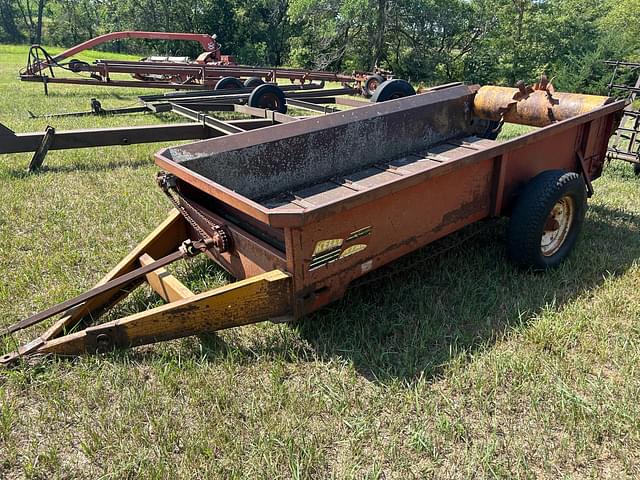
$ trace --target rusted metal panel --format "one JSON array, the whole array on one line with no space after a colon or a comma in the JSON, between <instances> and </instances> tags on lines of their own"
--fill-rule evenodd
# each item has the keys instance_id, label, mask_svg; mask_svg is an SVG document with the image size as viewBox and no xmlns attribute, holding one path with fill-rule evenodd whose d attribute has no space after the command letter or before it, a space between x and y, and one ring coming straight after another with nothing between
<instances>
[{"instance_id":1,"label":"rusted metal panel","mask_svg":"<svg viewBox=\"0 0 640 480\"><path fill-rule=\"evenodd\" d=\"M585 172L589 180L598 177L602 170L606 154L607 142L605 143L603 139L605 136L608 139L612 132L612 125L609 118L605 117L594 120L583 126L585 134L583 144L580 153L583 157L583 161L585 165Z\"/></svg>"},{"instance_id":2,"label":"rusted metal panel","mask_svg":"<svg viewBox=\"0 0 640 480\"><path fill-rule=\"evenodd\" d=\"M400 155L407 151L420 150L438 142L461 135L469 130L471 119L468 102L474 89L464 86L331 114L317 118L309 118L281 126L237 135L220 142L205 142L167 149L156 156L157 161L166 169L169 163L177 163L204 178L215 179L226 188L251 199L269 196L370 164ZM172 172L182 177L185 170ZM394 137L393 143L387 140Z\"/></svg>"},{"instance_id":3,"label":"rusted metal panel","mask_svg":"<svg viewBox=\"0 0 640 480\"><path fill-rule=\"evenodd\" d=\"M304 303L304 313L311 311L340 296L345 286L355 279L439 238L490 215L492 163L490 159L461 168L455 175L441 176L388 196L333 215L307 225L301 231L300 251L294 252L302 266L302 278L296 277L295 286L299 296L309 292L315 292L312 299Z\"/></svg>"},{"instance_id":4,"label":"rusted metal panel","mask_svg":"<svg viewBox=\"0 0 640 480\"><path fill-rule=\"evenodd\" d=\"M510 150L505 168L504 188L501 201L502 208L508 208L517 193L529 180L542 171L554 169L560 169L568 171L578 171L578 161L575 148L575 141L581 127L576 126L567 131L545 137L534 144L526 145Z\"/></svg>"},{"instance_id":5,"label":"rusted metal panel","mask_svg":"<svg viewBox=\"0 0 640 480\"><path fill-rule=\"evenodd\" d=\"M277 211L281 209L288 210L297 209L301 212L331 203L335 203L395 181L400 177L413 175L430 170L448 162L453 162L465 156L471 151L476 151L489 145L493 146L496 142L489 140L483 140L476 137L468 137L465 139L448 141L427 149L403 156L387 162L380 162L343 176L339 175L335 176L327 182L323 182L263 201L264 204Z\"/></svg>"}]
</instances>

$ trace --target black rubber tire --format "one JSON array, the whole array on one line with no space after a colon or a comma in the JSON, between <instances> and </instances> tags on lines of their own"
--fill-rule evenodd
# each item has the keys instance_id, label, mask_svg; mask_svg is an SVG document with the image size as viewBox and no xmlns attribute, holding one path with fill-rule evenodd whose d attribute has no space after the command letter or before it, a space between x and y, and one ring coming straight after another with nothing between
<instances>
[{"instance_id":1,"label":"black rubber tire","mask_svg":"<svg viewBox=\"0 0 640 480\"><path fill-rule=\"evenodd\" d=\"M516 265L536 271L541 271L556 267L569 256L576 242L583 223L587 207L586 200L586 188L583 178L577 173L558 170L549 170L541 173L535 177L527 184L515 203L507 230L507 252L509 257ZM572 222L563 242L553 255L546 256L542 254L541 243L545 225L552 209L559 200L567 195L573 199L575 211Z\"/></svg>"},{"instance_id":2,"label":"black rubber tire","mask_svg":"<svg viewBox=\"0 0 640 480\"><path fill-rule=\"evenodd\" d=\"M261 78L257 77L248 77L244 82L244 87L253 89L265 83Z\"/></svg>"},{"instance_id":3,"label":"black rubber tire","mask_svg":"<svg viewBox=\"0 0 640 480\"><path fill-rule=\"evenodd\" d=\"M69 70L75 73L79 73L80 72L82 67L89 67L89 65L87 62L75 59L71 59L68 63L67 66Z\"/></svg>"},{"instance_id":4,"label":"black rubber tire","mask_svg":"<svg viewBox=\"0 0 640 480\"><path fill-rule=\"evenodd\" d=\"M271 84L264 84L255 88L251 93L248 100L248 105L252 107L274 110L283 114L287 112L287 108L285 95L282 89L275 85Z\"/></svg>"},{"instance_id":5,"label":"black rubber tire","mask_svg":"<svg viewBox=\"0 0 640 480\"><path fill-rule=\"evenodd\" d=\"M377 89L385 80L381 75L373 74L375 75L368 76L365 81L363 87L363 93L366 98L371 98L374 94Z\"/></svg>"},{"instance_id":6,"label":"black rubber tire","mask_svg":"<svg viewBox=\"0 0 640 480\"><path fill-rule=\"evenodd\" d=\"M401 79L391 79L393 80L388 80L379 85L372 97L370 102L376 103L404 97L411 96L416 94L415 90L409 82Z\"/></svg>"},{"instance_id":7,"label":"black rubber tire","mask_svg":"<svg viewBox=\"0 0 640 480\"><path fill-rule=\"evenodd\" d=\"M243 82L239 79L235 77L223 77L215 84L214 90L235 89L240 89L244 88Z\"/></svg>"},{"instance_id":8,"label":"black rubber tire","mask_svg":"<svg viewBox=\"0 0 640 480\"><path fill-rule=\"evenodd\" d=\"M487 126L485 131L479 135L480 137L491 140L496 140L501 130L501 121L493 121L489 120L485 122Z\"/></svg>"},{"instance_id":9,"label":"black rubber tire","mask_svg":"<svg viewBox=\"0 0 640 480\"><path fill-rule=\"evenodd\" d=\"M635 163L634 166L634 172L636 176L640 176L640 163Z\"/></svg>"}]
</instances>

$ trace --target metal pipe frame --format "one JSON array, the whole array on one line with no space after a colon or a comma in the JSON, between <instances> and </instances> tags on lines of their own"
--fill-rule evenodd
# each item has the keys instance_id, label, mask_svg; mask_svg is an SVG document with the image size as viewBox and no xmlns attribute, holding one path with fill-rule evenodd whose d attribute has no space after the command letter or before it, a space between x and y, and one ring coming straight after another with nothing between
<instances>
[{"instance_id":1,"label":"metal pipe frame","mask_svg":"<svg viewBox=\"0 0 640 480\"><path fill-rule=\"evenodd\" d=\"M612 61L605 61L604 63L614 67L610 82L608 86L610 95L613 90L623 91L628 93L629 104L625 108L620 122L607 151L607 158L610 160L619 160L634 164L636 168L636 172L640 174L640 112L634 108L633 103L640 91L640 76L639 74L634 86L614 83L617 77L620 73L619 68L626 69L627 72L633 72L640 68L640 63ZM628 120L632 122L631 129L627 125Z\"/></svg>"},{"instance_id":2,"label":"metal pipe frame","mask_svg":"<svg viewBox=\"0 0 640 480\"><path fill-rule=\"evenodd\" d=\"M146 103L141 107L135 107L133 111L116 109L114 113L130 113L142 111L161 112L170 111L189 119L194 122L166 125L150 125L130 127L99 128L56 131L54 127L49 127L43 132L16 133L0 123L0 154L35 152L27 170L34 171L41 167L48 151L105 146L123 146L146 143L185 140L200 140L235 134L276 124L297 121L296 117L269 110L247 106L243 104L248 99L248 95L222 95L216 96L177 98L173 101L158 103ZM291 105L311 111L330 114L338 109L296 99L289 99ZM254 118L248 119L224 121L204 113L212 111L234 111ZM313 98L314 102L339 103L340 99L333 96ZM341 93L344 89L327 90L327 93ZM86 115L92 112L75 112L71 114ZM315 96L319 92L309 92ZM171 99L171 97L156 97ZM308 92L296 92L304 94Z\"/></svg>"},{"instance_id":3,"label":"metal pipe frame","mask_svg":"<svg viewBox=\"0 0 640 480\"><path fill-rule=\"evenodd\" d=\"M208 120L211 125L204 123L185 123L169 125L147 125L143 126L85 129L57 131L49 150L56 150L110 146L124 146L136 144L181 140L194 140L211 138L221 136L225 133L214 127L212 122ZM0 131L0 154L21 153L36 151L42 143L46 132L15 133L3 125ZM234 133L272 125L274 121L266 119L233 120L225 123Z\"/></svg>"},{"instance_id":4,"label":"metal pipe frame","mask_svg":"<svg viewBox=\"0 0 640 480\"><path fill-rule=\"evenodd\" d=\"M98 59L94 64L78 63L74 65L74 73L91 73L93 78L81 78L59 77L43 75L40 71L53 66L42 62L32 71L21 72L20 77L22 81L49 83L61 83L81 85L89 85L175 89L195 90L212 88L222 77L233 77L240 78L259 77L273 83L280 79L287 79L292 82L296 81L302 84L315 81L334 81L339 83L360 85L366 78L366 74L354 73L349 75L330 72L308 70L242 66L187 63L111 61ZM113 80L110 75L115 73L121 73L141 76L150 75L165 75L188 78L188 80L182 82L168 81L132 80Z\"/></svg>"}]
</instances>

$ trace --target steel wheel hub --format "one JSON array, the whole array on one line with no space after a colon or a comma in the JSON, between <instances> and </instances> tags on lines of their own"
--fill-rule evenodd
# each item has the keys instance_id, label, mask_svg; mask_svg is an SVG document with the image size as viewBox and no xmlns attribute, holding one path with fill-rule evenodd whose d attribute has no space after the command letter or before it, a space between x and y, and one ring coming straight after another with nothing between
<instances>
[{"instance_id":1,"label":"steel wheel hub","mask_svg":"<svg viewBox=\"0 0 640 480\"><path fill-rule=\"evenodd\" d=\"M544 256L551 256L558 252L564 243L570 231L574 220L575 212L575 201L569 196L564 196L554 205L546 221L541 241L541 251Z\"/></svg>"},{"instance_id":2,"label":"steel wheel hub","mask_svg":"<svg viewBox=\"0 0 640 480\"><path fill-rule=\"evenodd\" d=\"M273 110L277 110L279 107L279 103L278 98L276 95L272 94L268 93L270 94L265 94L260 101L260 104L261 108Z\"/></svg>"}]
</instances>

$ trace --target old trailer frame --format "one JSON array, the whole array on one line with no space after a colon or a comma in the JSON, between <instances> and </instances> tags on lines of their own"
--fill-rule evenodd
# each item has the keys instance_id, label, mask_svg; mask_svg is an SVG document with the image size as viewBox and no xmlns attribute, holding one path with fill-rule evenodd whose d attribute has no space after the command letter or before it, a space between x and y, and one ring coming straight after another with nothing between
<instances>
[{"instance_id":1,"label":"old trailer frame","mask_svg":"<svg viewBox=\"0 0 640 480\"><path fill-rule=\"evenodd\" d=\"M140 97L141 106L112 110L103 110L99 103L91 111L56 114L49 117L173 112L188 119L192 123L183 123L121 127L62 130L49 126L42 132L17 133L0 123L0 154L34 152L26 170L34 172L42 168L48 151L106 146L126 146L137 144L170 141L208 139L295 120L302 118L247 105L251 92L230 90L225 92L203 92L199 96L171 95L147 96ZM327 113L334 111L333 105L357 106L366 105L363 101L347 98L342 95L354 94L354 90L349 88L331 89L311 89L303 87L285 88L283 92L287 105L312 112ZM215 117L215 112L235 112L244 114L249 118L237 120L222 120ZM93 99L92 106L97 104Z\"/></svg>"},{"instance_id":2,"label":"old trailer frame","mask_svg":"<svg viewBox=\"0 0 640 480\"><path fill-rule=\"evenodd\" d=\"M478 137L466 129L476 124L479 112L487 110L487 100L499 98L504 92L488 89L480 102L478 87L455 87L290 123L160 151L155 160L165 171L158 181L177 209L100 282L94 294L14 325L4 333L15 332L71 305L75 305L34 341L0 358L0 363L8 364L28 354L72 355L138 345L263 321L288 321L302 317L341 297L351 282L412 251L482 219L509 214L522 189L541 172L562 170L579 174L591 193L591 181L601 174L609 139L626 102L592 97L585 100L574 115L503 143ZM226 168L223 159L248 178L262 169L260 162L288 144L300 155L311 152L309 161L346 157L354 151L379 155L368 168L361 158L354 163L359 169L341 172L309 191L296 190L277 201L252 193L252 189L301 181L270 170L266 162L264 187L245 183L229 171L227 187L198 172L199 154L215 155L219 163L206 163L206 168ZM174 258L193 255L203 251L239 281L196 295L161 267ZM145 280L168 303L153 309L67 334L84 318L109 308L124 298L133 287ZM520 101L547 102L554 94L545 89L495 109L502 117ZM374 142L376 132L393 136L395 143ZM412 147L402 147L403 142L428 145L427 149L413 152ZM301 165L295 162L281 167L296 172ZM363 135L361 141L345 135L356 130ZM424 144L417 131L435 139ZM347 146L347 150L329 151L329 146ZM250 157L255 162L249 170L243 162ZM317 168L336 169L331 161ZM326 145L325 151L305 150ZM362 169L376 171L362 176ZM237 180L235 190L228 186Z\"/></svg>"},{"instance_id":3,"label":"old trailer frame","mask_svg":"<svg viewBox=\"0 0 640 480\"><path fill-rule=\"evenodd\" d=\"M67 49L60 53L49 58L40 59L34 62L28 60L25 72L35 75L43 70L54 66L59 62L81 52L111 41L136 38L138 39L180 41L193 41L199 43L205 52L210 52L218 54L216 59L219 60L219 45L216 41L216 37L205 34L166 32L134 31L120 31L106 34L93 38Z\"/></svg>"}]
</instances>

